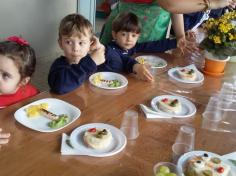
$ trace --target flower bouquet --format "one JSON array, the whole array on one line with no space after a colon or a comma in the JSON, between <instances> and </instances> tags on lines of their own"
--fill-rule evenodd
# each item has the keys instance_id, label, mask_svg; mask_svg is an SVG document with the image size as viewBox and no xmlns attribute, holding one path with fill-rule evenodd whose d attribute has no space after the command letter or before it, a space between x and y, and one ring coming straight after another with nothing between
<instances>
[{"instance_id":1,"label":"flower bouquet","mask_svg":"<svg viewBox=\"0 0 236 176\"><path fill-rule=\"evenodd\" d=\"M208 73L208 72L215 73L222 73L223 75L225 65L226 63L225 62L229 60L229 56L233 56L236 55L236 11L234 11L226 13L219 18L215 19L211 18L203 25L203 27L206 32L207 37L200 43L200 48L206 49L205 50L205 59L206 57L204 70ZM221 62L220 65L224 64L222 68L220 68L217 70L212 70L214 67L214 69L219 66L217 66L213 65L213 60L217 60L217 62ZM205 65L208 63L207 59L211 59L209 66Z\"/></svg>"},{"instance_id":2,"label":"flower bouquet","mask_svg":"<svg viewBox=\"0 0 236 176\"><path fill-rule=\"evenodd\" d=\"M206 50L216 56L220 59L224 59L228 57L228 56L232 56L236 55L236 20L236 11L232 11L232 12L225 13L224 15L219 18L215 19L211 18L203 25L203 27L206 31L207 37L200 43L200 47Z\"/></svg>"}]
</instances>

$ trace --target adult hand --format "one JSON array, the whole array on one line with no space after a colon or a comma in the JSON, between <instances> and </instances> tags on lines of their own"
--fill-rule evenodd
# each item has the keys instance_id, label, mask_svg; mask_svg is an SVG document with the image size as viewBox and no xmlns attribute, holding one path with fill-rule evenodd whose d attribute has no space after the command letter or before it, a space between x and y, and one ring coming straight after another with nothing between
<instances>
[{"instance_id":1,"label":"adult hand","mask_svg":"<svg viewBox=\"0 0 236 176\"><path fill-rule=\"evenodd\" d=\"M153 82L154 80L154 79L148 68L149 66L150 68L150 66L142 64L135 64L133 67L133 72L136 73L138 79L145 80L143 81Z\"/></svg>"},{"instance_id":2,"label":"adult hand","mask_svg":"<svg viewBox=\"0 0 236 176\"><path fill-rule=\"evenodd\" d=\"M0 127L0 146L1 148L1 144L7 144L9 141L10 133L2 133L2 129Z\"/></svg>"},{"instance_id":3,"label":"adult hand","mask_svg":"<svg viewBox=\"0 0 236 176\"><path fill-rule=\"evenodd\" d=\"M211 4L210 2L210 8L213 9L223 8L227 6L235 7L236 3L236 0L210 0Z\"/></svg>"}]
</instances>

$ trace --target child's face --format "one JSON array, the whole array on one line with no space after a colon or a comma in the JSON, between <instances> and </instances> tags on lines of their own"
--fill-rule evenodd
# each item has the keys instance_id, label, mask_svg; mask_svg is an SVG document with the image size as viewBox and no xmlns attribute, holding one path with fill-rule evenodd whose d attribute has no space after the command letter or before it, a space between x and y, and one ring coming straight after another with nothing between
<instances>
[{"instance_id":1,"label":"child's face","mask_svg":"<svg viewBox=\"0 0 236 176\"><path fill-rule=\"evenodd\" d=\"M12 94L16 92L20 85L21 76L18 68L12 59L2 55L0 55L0 95L5 94Z\"/></svg>"},{"instance_id":2,"label":"child's face","mask_svg":"<svg viewBox=\"0 0 236 176\"><path fill-rule=\"evenodd\" d=\"M141 34L138 34L134 32L128 32L122 31L116 32L112 31L113 40L114 38L116 42L122 49L128 49L126 50L133 48L135 45L140 35Z\"/></svg>"},{"instance_id":3,"label":"child's face","mask_svg":"<svg viewBox=\"0 0 236 176\"><path fill-rule=\"evenodd\" d=\"M91 41L91 35L88 34L86 35L81 34L81 37L76 36L78 35L66 36L62 36L60 40L59 39L59 44L61 48L64 52L65 57L67 58L70 64L78 64L82 58L86 56L88 53L90 49Z\"/></svg>"}]
</instances>

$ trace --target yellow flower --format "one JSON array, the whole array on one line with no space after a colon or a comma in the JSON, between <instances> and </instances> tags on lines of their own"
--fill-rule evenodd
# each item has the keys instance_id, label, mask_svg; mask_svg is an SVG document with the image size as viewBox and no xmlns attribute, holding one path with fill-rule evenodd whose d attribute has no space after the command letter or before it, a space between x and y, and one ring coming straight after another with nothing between
<instances>
[{"instance_id":1,"label":"yellow flower","mask_svg":"<svg viewBox=\"0 0 236 176\"><path fill-rule=\"evenodd\" d=\"M214 43L216 44L220 44L221 42L221 40L219 36L213 36Z\"/></svg>"},{"instance_id":2,"label":"yellow flower","mask_svg":"<svg viewBox=\"0 0 236 176\"><path fill-rule=\"evenodd\" d=\"M229 37L229 40L233 40L234 38L234 36L230 33L228 33Z\"/></svg>"},{"instance_id":3,"label":"yellow flower","mask_svg":"<svg viewBox=\"0 0 236 176\"><path fill-rule=\"evenodd\" d=\"M228 33L233 27L233 25L232 24L222 23L219 25L219 30L223 33Z\"/></svg>"}]
</instances>

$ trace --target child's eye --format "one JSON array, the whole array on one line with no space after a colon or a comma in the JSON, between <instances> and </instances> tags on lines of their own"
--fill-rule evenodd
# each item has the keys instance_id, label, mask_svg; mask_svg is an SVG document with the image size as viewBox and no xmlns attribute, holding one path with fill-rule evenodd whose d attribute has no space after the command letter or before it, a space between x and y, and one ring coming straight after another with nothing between
<instances>
[{"instance_id":1,"label":"child's eye","mask_svg":"<svg viewBox=\"0 0 236 176\"><path fill-rule=\"evenodd\" d=\"M122 36L126 36L126 33L122 33Z\"/></svg>"},{"instance_id":2,"label":"child's eye","mask_svg":"<svg viewBox=\"0 0 236 176\"><path fill-rule=\"evenodd\" d=\"M72 41L68 40L64 41L67 43L65 44L71 45L72 43Z\"/></svg>"},{"instance_id":3,"label":"child's eye","mask_svg":"<svg viewBox=\"0 0 236 176\"><path fill-rule=\"evenodd\" d=\"M135 34L133 34L132 37L134 38L138 35Z\"/></svg>"},{"instance_id":4,"label":"child's eye","mask_svg":"<svg viewBox=\"0 0 236 176\"><path fill-rule=\"evenodd\" d=\"M79 42L79 45L84 45L86 43L84 42Z\"/></svg>"},{"instance_id":5,"label":"child's eye","mask_svg":"<svg viewBox=\"0 0 236 176\"><path fill-rule=\"evenodd\" d=\"M10 78L11 76L7 73L2 73L2 76L4 80L6 80Z\"/></svg>"}]
</instances>

